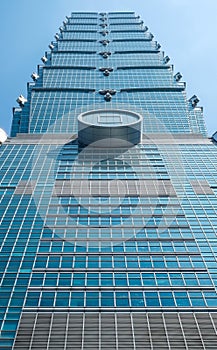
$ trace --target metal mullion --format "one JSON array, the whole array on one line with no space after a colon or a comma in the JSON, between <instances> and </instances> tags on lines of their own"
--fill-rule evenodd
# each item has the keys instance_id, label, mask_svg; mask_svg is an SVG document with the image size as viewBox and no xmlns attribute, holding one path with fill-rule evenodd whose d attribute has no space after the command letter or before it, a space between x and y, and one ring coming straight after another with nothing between
<instances>
[{"instance_id":1,"label":"metal mullion","mask_svg":"<svg viewBox=\"0 0 217 350\"><path fill-rule=\"evenodd\" d=\"M201 333L200 327L196 316L194 312L193 315L192 315L195 321L196 325L200 338L202 345L204 349L205 350L207 350L207 346L206 348L203 338L203 335Z\"/></svg>"},{"instance_id":2,"label":"metal mullion","mask_svg":"<svg viewBox=\"0 0 217 350\"><path fill-rule=\"evenodd\" d=\"M119 345L118 334L118 323L117 316L117 312L114 312L115 327L115 331L116 345L116 350L119 350L119 346L117 345ZM115 304L115 309L116 307L116 298L114 298Z\"/></svg>"},{"instance_id":3,"label":"metal mullion","mask_svg":"<svg viewBox=\"0 0 217 350\"><path fill-rule=\"evenodd\" d=\"M131 328L132 332L133 344L134 350L136 350L137 349L136 344L135 334L134 329L133 315L131 311L130 314ZM131 298L130 301L131 303Z\"/></svg>"},{"instance_id":4,"label":"metal mullion","mask_svg":"<svg viewBox=\"0 0 217 350\"><path fill-rule=\"evenodd\" d=\"M167 324L165 319L165 315L166 314L162 313L162 318L165 331L165 333L168 345L168 350L173 350L170 345L170 341L169 338L170 340L167 329Z\"/></svg>"},{"instance_id":5,"label":"metal mullion","mask_svg":"<svg viewBox=\"0 0 217 350\"><path fill-rule=\"evenodd\" d=\"M69 315L71 314L67 313L66 325L65 332L65 337L64 350L68 349L67 348L68 335L69 321Z\"/></svg>"},{"instance_id":6,"label":"metal mullion","mask_svg":"<svg viewBox=\"0 0 217 350\"><path fill-rule=\"evenodd\" d=\"M34 324L32 333L30 343L29 349L31 350L32 348L33 341L34 339L34 335L36 327L38 315L38 313L36 313L35 316Z\"/></svg>"},{"instance_id":7,"label":"metal mullion","mask_svg":"<svg viewBox=\"0 0 217 350\"><path fill-rule=\"evenodd\" d=\"M52 329L53 323L54 314L52 311L51 315L50 324L48 338L47 346L46 350L49 350L49 346L51 338Z\"/></svg>"},{"instance_id":8,"label":"metal mullion","mask_svg":"<svg viewBox=\"0 0 217 350\"><path fill-rule=\"evenodd\" d=\"M85 332L85 318L86 314L84 313L81 315L83 316L82 331L82 335L81 339L82 343L81 344L81 349L79 350L84 350L84 346ZM86 300L84 304L85 306L86 302Z\"/></svg>"},{"instance_id":9,"label":"metal mullion","mask_svg":"<svg viewBox=\"0 0 217 350\"><path fill-rule=\"evenodd\" d=\"M154 350L153 342L152 339L152 335L150 322L149 317L149 312L146 313L147 323L149 334L150 343L151 347L151 350Z\"/></svg>"}]
</instances>

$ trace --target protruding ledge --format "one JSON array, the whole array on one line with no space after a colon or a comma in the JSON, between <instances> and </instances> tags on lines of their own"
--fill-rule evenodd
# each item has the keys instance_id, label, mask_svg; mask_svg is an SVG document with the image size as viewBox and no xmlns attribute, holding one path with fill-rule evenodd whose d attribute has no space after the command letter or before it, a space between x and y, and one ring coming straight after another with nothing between
<instances>
[{"instance_id":1,"label":"protruding ledge","mask_svg":"<svg viewBox=\"0 0 217 350\"><path fill-rule=\"evenodd\" d=\"M217 143L217 130L212 136L212 140Z\"/></svg>"}]
</instances>

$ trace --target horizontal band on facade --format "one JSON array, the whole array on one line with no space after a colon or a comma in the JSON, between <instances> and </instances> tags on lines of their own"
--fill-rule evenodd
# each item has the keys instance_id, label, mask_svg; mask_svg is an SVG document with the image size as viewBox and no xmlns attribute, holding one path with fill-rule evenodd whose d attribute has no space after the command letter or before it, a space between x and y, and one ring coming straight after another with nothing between
<instances>
[{"instance_id":1,"label":"horizontal band on facade","mask_svg":"<svg viewBox=\"0 0 217 350\"><path fill-rule=\"evenodd\" d=\"M119 66L115 69L120 70L131 70L129 71L136 69L157 69L162 70L167 69L165 70L170 69L171 69L171 65L140 65L142 66L136 65L132 65L134 66Z\"/></svg>"},{"instance_id":2,"label":"horizontal band on facade","mask_svg":"<svg viewBox=\"0 0 217 350\"><path fill-rule=\"evenodd\" d=\"M57 218L64 217L108 217L108 215L112 218L119 217L124 218L133 217L131 218L137 217L141 217L141 213L135 213L123 214L117 213L119 214L113 214L109 212L104 214L102 213L98 213L78 214L79 213L72 214L68 213L56 214L58 213L47 214L46 217L59 217ZM149 214L142 214L142 217L145 218L185 218L185 215L173 214L166 214L166 213L161 215Z\"/></svg>"},{"instance_id":3,"label":"horizontal band on facade","mask_svg":"<svg viewBox=\"0 0 217 350\"><path fill-rule=\"evenodd\" d=\"M153 53L155 54L160 53L160 50L156 49L150 50L136 50L136 48L133 52L133 50L128 50L122 51L124 50L119 51L115 51L112 53L117 54L144 54L142 53L146 54L149 53L153 54Z\"/></svg>"},{"instance_id":4,"label":"horizontal band on facade","mask_svg":"<svg viewBox=\"0 0 217 350\"><path fill-rule=\"evenodd\" d=\"M87 267L89 268L79 268L79 273L92 272L96 271L97 273L100 272L106 273L125 272L123 273L130 272L140 272L161 273L165 273L165 268L131 268L127 267L123 268L100 268L92 267L94 268ZM72 273L73 272L78 272L78 268L64 268L60 267L62 268L34 268L33 267L32 272L36 273L39 272L68 272ZM176 268L166 268L166 273L170 272L175 273L173 272L183 273L202 272L207 272L206 268ZM45 256L47 257L46 253ZM61 257L61 252L60 255Z\"/></svg>"},{"instance_id":5,"label":"horizontal band on facade","mask_svg":"<svg viewBox=\"0 0 217 350\"><path fill-rule=\"evenodd\" d=\"M52 91L71 92L87 92L85 93L92 92L96 92L96 90L95 89L85 88L60 88L62 87L58 88L54 88L48 87L50 88L40 87L34 87L30 90L35 91L43 91L47 92Z\"/></svg>"},{"instance_id":6,"label":"horizontal band on facade","mask_svg":"<svg viewBox=\"0 0 217 350\"><path fill-rule=\"evenodd\" d=\"M50 287L38 286L28 287L28 291L46 291L44 290L51 291L61 291L59 290L68 291L102 291L121 291L123 290L127 292L135 292L133 291L139 292L137 291L143 292L153 290L157 292L158 291L165 291L170 292L179 290L182 291L198 291L211 292L209 291L215 292L215 287L199 286L160 286L156 285L148 286L107 286L104 287L99 285L95 287L93 286L69 286L65 287L61 286Z\"/></svg>"},{"instance_id":7,"label":"horizontal band on facade","mask_svg":"<svg viewBox=\"0 0 217 350\"><path fill-rule=\"evenodd\" d=\"M95 196L99 198L103 197L122 198L127 197L132 198L132 197L134 198L135 196L139 198L152 198L150 199L157 198L161 199L164 198L168 199L171 198L177 198L177 196L175 195L153 195L148 195L144 194L143 196L136 194L125 194L124 197L122 193L122 195L116 194L105 194L96 193L98 194L94 194L90 195L93 197ZM64 193L62 194L56 194L51 197L56 198L58 198L75 197L75 193ZM84 193L85 194L76 194L76 198L82 198L89 197L88 195ZM189 226L187 226L180 226L185 228ZM155 227L157 226L152 226Z\"/></svg>"},{"instance_id":8,"label":"horizontal band on facade","mask_svg":"<svg viewBox=\"0 0 217 350\"><path fill-rule=\"evenodd\" d=\"M114 39L110 40L111 45L114 42L122 42L120 43L129 42L149 42L153 40L151 38L147 38L139 39L141 38L138 38L134 39ZM74 38L70 39L65 38L62 38L58 39L58 42L80 42L78 43L87 42L100 42L96 39L78 39Z\"/></svg>"},{"instance_id":9,"label":"horizontal band on facade","mask_svg":"<svg viewBox=\"0 0 217 350\"><path fill-rule=\"evenodd\" d=\"M123 33L121 32L130 33L144 33L148 31L146 30L141 28L135 29L128 29L130 30L122 29L115 29L109 28L109 34L116 33ZM62 33L98 33L102 32L97 29L93 29L87 30L82 28L80 29L67 29L63 28Z\"/></svg>"},{"instance_id":10,"label":"horizontal band on facade","mask_svg":"<svg viewBox=\"0 0 217 350\"><path fill-rule=\"evenodd\" d=\"M71 54L79 54L83 55L88 54L97 54L97 51L85 50L81 51L83 50L57 50L59 51L54 52L56 51L52 51L52 55L55 54L64 53L68 54L66 53Z\"/></svg>"},{"instance_id":11,"label":"horizontal band on facade","mask_svg":"<svg viewBox=\"0 0 217 350\"><path fill-rule=\"evenodd\" d=\"M76 242L76 241L80 242L84 241L84 242L88 241L93 242L97 241L114 242L121 242L119 241L125 238L121 236L122 237L116 238L74 238L55 238L48 239L50 238L44 238L40 239L41 243L43 241L55 242L53 241L65 241L69 242L71 241ZM153 238L147 239L149 238L144 238L138 239L140 238L137 238L133 239L127 239L127 242L159 242L157 241L166 242L174 242L172 241L179 242L195 242L195 239L188 238L184 239L174 238Z\"/></svg>"},{"instance_id":12,"label":"horizontal band on facade","mask_svg":"<svg viewBox=\"0 0 217 350\"><path fill-rule=\"evenodd\" d=\"M121 70L127 70L144 69L154 69L165 70L171 69L171 66L169 65L161 65L163 66L157 65L144 65L144 64L140 66L118 66L114 69ZM83 70L94 70L98 68L94 66L78 66L64 65L60 66L56 65L57 66L44 66L43 69L46 70L63 70L67 69L72 70L76 69Z\"/></svg>"},{"instance_id":13,"label":"horizontal band on facade","mask_svg":"<svg viewBox=\"0 0 217 350\"><path fill-rule=\"evenodd\" d=\"M63 38L65 39L61 38L57 40L59 41L57 42L80 42L78 43L87 42L95 42L95 43L99 41L96 39L79 39L81 38L77 39L75 38L71 39Z\"/></svg>"},{"instance_id":14,"label":"horizontal band on facade","mask_svg":"<svg viewBox=\"0 0 217 350\"><path fill-rule=\"evenodd\" d=\"M72 225L54 225L54 226L49 224L49 228L52 229L74 229L78 228L87 229L113 229L111 228L120 229L132 228L132 225L104 225L106 226L100 225L82 225L84 224L76 225L78 224ZM153 225L147 226L140 224L142 225L134 225L133 227L138 230L146 229L150 229L150 228L154 229L165 230L169 228L170 229L188 229L190 228L189 225L179 225L175 226L171 225L167 226L163 226ZM87 241L87 239L84 240Z\"/></svg>"},{"instance_id":15,"label":"horizontal band on facade","mask_svg":"<svg viewBox=\"0 0 217 350\"><path fill-rule=\"evenodd\" d=\"M96 29L92 29L88 30L82 29L78 30L80 29L71 29L73 30L67 29L68 30L64 29L63 28L62 33L98 33L98 30Z\"/></svg>"},{"instance_id":16,"label":"horizontal band on facade","mask_svg":"<svg viewBox=\"0 0 217 350\"><path fill-rule=\"evenodd\" d=\"M158 133L143 133L142 138L142 144L154 144L155 148L159 144L192 144L192 145L197 144L202 144L200 145L207 144L212 145L213 143L211 139L207 137L205 137L201 134L191 133L187 134L176 133L178 134L172 133L164 133L166 134ZM50 133L45 134L39 133L36 134L18 133L16 137L9 137L5 143L6 144L34 144L38 145L43 144L64 144L70 140L74 140L77 138L77 134L64 133L48 134Z\"/></svg>"},{"instance_id":17,"label":"horizontal band on facade","mask_svg":"<svg viewBox=\"0 0 217 350\"><path fill-rule=\"evenodd\" d=\"M193 256L197 256L201 257L201 253L199 252L162 252L158 251L160 252L124 252L124 256L151 256L188 256L186 257ZM82 256L86 255L97 256L120 256L120 252L110 252L112 253L97 251L99 252L88 252L84 251L86 252L76 252L76 256ZM57 255L58 256L62 255L63 256L72 256L72 253L64 252L59 253L46 251L48 252L38 252L37 255L38 256L44 255L49 256Z\"/></svg>"},{"instance_id":18,"label":"horizontal band on facade","mask_svg":"<svg viewBox=\"0 0 217 350\"><path fill-rule=\"evenodd\" d=\"M68 69L75 70L73 69L86 70L94 70L98 68L94 66L66 66L62 65L64 66L44 66L43 68L46 70L63 70Z\"/></svg>"},{"instance_id":19,"label":"horizontal band on facade","mask_svg":"<svg viewBox=\"0 0 217 350\"><path fill-rule=\"evenodd\" d=\"M142 22L144 21L139 22L133 21L132 22L124 23L108 22L110 23L106 24L106 27L113 26L139 26L144 23ZM93 23L80 22L78 23L70 23L70 22L66 24L67 28L67 32L68 30L68 28L73 25L82 26L98 26L100 25L101 27L102 23L97 21ZM113 18L107 18L110 20L115 19ZM99 19L97 18L93 19L95 20ZM86 21L86 18L85 19Z\"/></svg>"},{"instance_id":20,"label":"horizontal band on facade","mask_svg":"<svg viewBox=\"0 0 217 350\"><path fill-rule=\"evenodd\" d=\"M12 190L16 189L16 186L8 186L0 185L0 190Z\"/></svg>"},{"instance_id":21,"label":"horizontal band on facade","mask_svg":"<svg viewBox=\"0 0 217 350\"><path fill-rule=\"evenodd\" d=\"M160 208L164 209L166 212L170 207L171 209L176 208L180 208L181 210L181 207L179 203L171 203L163 204L165 203L160 204L152 203L140 203L139 206L141 208L145 207L152 208L153 205L153 209ZM63 204L65 203L57 204L52 204L51 202L50 206L51 208L58 207L67 207L65 208L72 207L76 208L79 206L76 204ZM111 208L116 208L117 206L117 204L108 204L101 203L100 206L100 207ZM98 209L99 205L97 204L90 204L89 202L88 206L89 208L93 208L97 207ZM129 207L129 204L125 204L123 203L119 206L122 208L127 208ZM130 206L133 209L137 207L139 205L137 204L133 204L134 203L130 204ZM43 185L42 183L41 186Z\"/></svg>"},{"instance_id":22,"label":"horizontal band on facade","mask_svg":"<svg viewBox=\"0 0 217 350\"><path fill-rule=\"evenodd\" d=\"M161 87L147 88L141 87L143 88L137 87L127 88L123 88L119 91L122 92L174 92L183 91L185 90L185 86L183 84L183 86L165 87Z\"/></svg>"},{"instance_id":23,"label":"horizontal band on facade","mask_svg":"<svg viewBox=\"0 0 217 350\"><path fill-rule=\"evenodd\" d=\"M111 43L114 42L120 42L120 43L124 42L128 43L126 42L148 42L152 41L152 38L133 38L135 39L129 38L125 38L127 39L113 39L112 38Z\"/></svg>"},{"instance_id":24,"label":"horizontal band on facade","mask_svg":"<svg viewBox=\"0 0 217 350\"><path fill-rule=\"evenodd\" d=\"M23 313L34 312L49 312L51 311L57 313L64 311L62 312L83 312L81 311L90 312L105 311L111 312L111 311L123 313L126 313L130 311L135 313L139 312L144 313L147 309L147 313L150 312L157 312L166 313L173 312L177 313L178 312L181 314L195 312L200 312L205 313L212 312L216 313L217 311L217 307L207 307L201 308L195 307L189 306L191 307L170 307L172 308L164 307L158 307L154 308L145 306L147 307L138 308L136 307L110 307L112 308L106 307L92 307L94 308L86 307L76 307L78 308L66 307L59 308L55 307L43 307L45 308L39 307L32 308L28 307L29 308L25 307L23 309Z\"/></svg>"}]
</instances>

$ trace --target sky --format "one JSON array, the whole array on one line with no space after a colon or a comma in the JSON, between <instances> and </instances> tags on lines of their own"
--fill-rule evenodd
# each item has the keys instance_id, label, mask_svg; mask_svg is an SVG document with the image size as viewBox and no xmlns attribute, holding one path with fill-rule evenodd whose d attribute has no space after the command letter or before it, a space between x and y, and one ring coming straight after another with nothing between
<instances>
[{"instance_id":1,"label":"sky","mask_svg":"<svg viewBox=\"0 0 217 350\"><path fill-rule=\"evenodd\" d=\"M54 36L66 15L70 16L71 12L82 11L108 12L115 11L133 11L142 18L156 39L161 45L162 49L171 59L170 63L174 65L174 73L180 71L187 84L187 94L189 98L196 93L200 100L199 105L204 107L204 115L209 137L217 130L216 102L217 98L217 66L216 62L217 56L217 0L211 0L112 0L106 1L96 0L8 0L0 2L0 28L1 32L0 69L0 125L9 135L12 116L12 108L17 106L16 99L21 94L26 96L27 82L32 81L30 77L33 72L41 62L40 60Z\"/></svg>"}]
</instances>

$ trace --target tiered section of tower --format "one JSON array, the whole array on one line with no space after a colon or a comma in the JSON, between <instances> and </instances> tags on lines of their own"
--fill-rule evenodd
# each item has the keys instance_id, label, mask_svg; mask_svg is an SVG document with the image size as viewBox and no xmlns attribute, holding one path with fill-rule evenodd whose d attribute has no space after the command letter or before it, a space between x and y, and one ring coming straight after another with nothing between
<instances>
[{"instance_id":1,"label":"tiered section of tower","mask_svg":"<svg viewBox=\"0 0 217 350\"><path fill-rule=\"evenodd\" d=\"M23 109L15 109L12 130L12 137L19 133L77 133L77 117L79 113L98 108L119 108L124 107L142 114L144 119L143 128L144 133L168 132L173 133L201 133L206 135L201 109L197 107L198 100L196 96L187 102L185 90L185 83L180 82L181 76L180 72L174 75L173 67L169 62L169 57L160 51L160 44L155 41L140 17L130 12L118 13L74 13L64 21L62 26L49 46L50 50L42 58L44 65L38 67L38 72L32 75L34 82L28 85L28 93L27 102L21 98L18 102Z\"/></svg>"},{"instance_id":2,"label":"tiered section of tower","mask_svg":"<svg viewBox=\"0 0 217 350\"><path fill-rule=\"evenodd\" d=\"M12 138L5 139L0 148L0 209L1 283L0 296L1 304L0 321L1 329L0 348L11 350L55 349L62 350L108 349L112 350L167 349L186 349L208 350L216 348L217 338L216 289L217 217L217 164L216 147L206 135L202 113L197 96L187 100L184 84L180 73L174 73L167 57L139 17L130 12L118 13L76 13L67 18L42 58L43 63L32 76L33 82L28 84L28 95L17 98L20 108L15 108L12 129ZM131 141L130 145L114 143L114 136L120 141ZM102 136L101 143L91 147L96 138ZM138 133L132 137L132 126Z\"/></svg>"}]
</instances>

